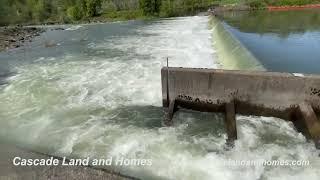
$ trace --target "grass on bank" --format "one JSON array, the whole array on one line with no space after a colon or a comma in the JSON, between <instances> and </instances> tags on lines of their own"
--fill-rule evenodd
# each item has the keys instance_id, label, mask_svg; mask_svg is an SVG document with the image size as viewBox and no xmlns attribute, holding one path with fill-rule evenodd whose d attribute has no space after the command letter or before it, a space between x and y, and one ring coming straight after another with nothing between
<instances>
[{"instance_id":1,"label":"grass on bank","mask_svg":"<svg viewBox=\"0 0 320 180\"><path fill-rule=\"evenodd\" d=\"M316 4L320 3L320 0L218 0L218 4L222 6L235 5L244 5L249 6L255 8L261 8L269 6L286 6L303 5L312 4Z\"/></svg>"},{"instance_id":2,"label":"grass on bank","mask_svg":"<svg viewBox=\"0 0 320 180\"><path fill-rule=\"evenodd\" d=\"M270 6L286 6L303 5L312 4L316 4L320 3L320 0L246 0L246 2L245 3L251 7L256 8L260 8ZM230 0L226 0L228 1ZM235 1L237 0L233 0Z\"/></svg>"},{"instance_id":3,"label":"grass on bank","mask_svg":"<svg viewBox=\"0 0 320 180\"><path fill-rule=\"evenodd\" d=\"M205 11L211 7L218 6L223 6L234 5L232 6L243 5L248 6L252 8L256 8L261 9L265 8L268 6L278 6L297 5L316 4L320 3L320 0L214 0L209 3L201 4L192 4L187 7L183 7L176 5L172 7L164 7L169 5L163 4L159 13L154 15L145 15L141 9L133 10L127 10L109 11L103 12L98 16L90 18L95 21L121 21L139 19L149 19L159 17L173 17L178 16L191 15L201 11Z\"/></svg>"}]
</instances>

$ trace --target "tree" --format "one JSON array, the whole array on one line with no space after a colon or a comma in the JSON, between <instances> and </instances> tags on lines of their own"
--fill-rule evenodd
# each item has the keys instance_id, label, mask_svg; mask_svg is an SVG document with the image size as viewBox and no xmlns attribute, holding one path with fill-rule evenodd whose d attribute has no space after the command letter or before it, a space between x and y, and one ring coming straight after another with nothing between
<instances>
[{"instance_id":1,"label":"tree","mask_svg":"<svg viewBox=\"0 0 320 180\"><path fill-rule=\"evenodd\" d=\"M98 13L100 10L102 5L102 1L100 0L85 0L86 4L85 2L86 6L86 16L88 17L92 17L98 15Z\"/></svg>"},{"instance_id":2,"label":"tree","mask_svg":"<svg viewBox=\"0 0 320 180\"><path fill-rule=\"evenodd\" d=\"M160 16L163 17L169 17L174 16L174 10L172 0L163 0L161 5Z\"/></svg>"},{"instance_id":3,"label":"tree","mask_svg":"<svg viewBox=\"0 0 320 180\"><path fill-rule=\"evenodd\" d=\"M161 2L161 0L140 0L139 3L140 8L146 16L147 15L155 15L159 14L160 10Z\"/></svg>"},{"instance_id":4,"label":"tree","mask_svg":"<svg viewBox=\"0 0 320 180\"><path fill-rule=\"evenodd\" d=\"M84 18L85 17L92 17L98 15L99 12L101 8L102 2L101 0L77 0L73 2L70 2L67 4L65 5L69 8L67 8L67 16L73 20L80 20ZM68 4L70 3L70 5Z\"/></svg>"},{"instance_id":5,"label":"tree","mask_svg":"<svg viewBox=\"0 0 320 180\"><path fill-rule=\"evenodd\" d=\"M68 17L72 19L73 20L79 20L83 18L83 14L79 6L75 5L75 6L70 7L67 9L67 13Z\"/></svg>"}]
</instances>

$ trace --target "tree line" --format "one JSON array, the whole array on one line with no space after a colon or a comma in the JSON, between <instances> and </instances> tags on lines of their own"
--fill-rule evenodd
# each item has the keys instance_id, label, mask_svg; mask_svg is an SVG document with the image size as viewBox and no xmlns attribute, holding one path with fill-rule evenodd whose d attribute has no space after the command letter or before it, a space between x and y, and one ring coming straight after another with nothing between
<instances>
[{"instance_id":1,"label":"tree line","mask_svg":"<svg viewBox=\"0 0 320 180\"><path fill-rule=\"evenodd\" d=\"M16 23L31 22L29 23L41 22L52 19L59 21L66 21L67 19L74 20L78 20L85 17L91 17L97 15L101 6L102 0L0 0L0 17L3 23Z\"/></svg>"},{"instance_id":2,"label":"tree line","mask_svg":"<svg viewBox=\"0 0 320 180\"><path fill-rule=\"evenodd\" d=\"M90 19L93 17L99 17L109 19L115 19L120 17L120 19L133 19L139 17L147 17L151 16L160 17L168 17L194 14L199 11L204 11L213 5L238 4L246 5L257 8L265 7L268 5L298 5L314 3L320 3L320 0L0 0L0 25L27 23L32 24L56 22L67 23L82 20Z\"/></svg>"},{"instance_id":3,"label":"tree line","mask_svg":"<svg viewBox=\"0 0 320 180\"><path fill-rule=\"evenodd\" d=\"M174 16L190 13L207 8L217 0L0 0L0 25L23 23L34 23L57 22L65 22L76 21L84 19L102 15L105 13L115 12L120 11L120 12L125 11L134 12L138 11L145 16L159 16L163 17Z\"/></svg>"}]
</instances>

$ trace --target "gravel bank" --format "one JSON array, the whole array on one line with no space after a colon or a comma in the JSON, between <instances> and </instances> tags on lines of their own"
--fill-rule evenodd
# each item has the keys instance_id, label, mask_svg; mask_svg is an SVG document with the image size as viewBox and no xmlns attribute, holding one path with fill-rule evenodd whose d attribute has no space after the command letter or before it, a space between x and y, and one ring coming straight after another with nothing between
<instances>
[{"instance_id":1,"label":"gravel bank","mask_svg":"<svg viewBox=\"0 0 320 180\"><path fill-rule=\"evenodd\" d=\"M41 28L31 27L15 26L11 26L13 27L0 27L0 51L8 50L9 49L18 48L24 44L26 42L31 42L34 37L39 36L42 32L46 31L45 30Z\"/></svg>"}]
</instances>

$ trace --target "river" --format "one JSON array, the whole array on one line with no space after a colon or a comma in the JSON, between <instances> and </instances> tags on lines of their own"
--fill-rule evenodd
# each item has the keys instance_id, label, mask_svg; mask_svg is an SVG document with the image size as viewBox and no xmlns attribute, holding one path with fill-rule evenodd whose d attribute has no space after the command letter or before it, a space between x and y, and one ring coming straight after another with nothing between
<instances>
[{"instance_id":1,"label":"river","mask_svg":"<svg viewBox=\"0 0 320 180\"><path fill-rule=\"evenodd\" d=\"M99 158L120 157L139 159L152 159L152 166L113 166L108 168L142 179L175 179L192 180L196 179L213 180L251 180L304 179L315 180L320 177L318 152L312 142L306 142L305 137L294 129L293 124L275 118L259 117L237 116L239 139L233 149L225 151L224 146L226 137L222 114L200 113L189 111L180 111L176 114L174 127L162 127L161 122L164 115L162 108L161 96L160 69L166 64L165 59L169 57L170 66L216 68L221 66L214 46L215 38L212 33L214 27L209 26L209 18L204 16L196 16L147 21L135 21L85 25L67 26L65 31L48 31L24 47L0 53L1 74L0 99L0 139L37 151L54 155L80 158L85 157ZM298 160L310 160L310 166L297 167L227 166L223 163L230 159L237 160L275 159ZM54 43L58 46L46 48L46 44Z\"/></svg>"},{"instance_id":2,"label":"river","mask_svg":"<svg viewBox=\"0 0 320 180\"><path fill-rule=\"evenodd\" d=\"M221 17L225 20L227 28L261 63L265 68L270 71L299 73L316 74L320 74L320 68L319 64L320 56L320 11L317 9L308 9L310 10L288 11L272 11L232 12L226 13Z\"/></svg>"}]
</instances>

